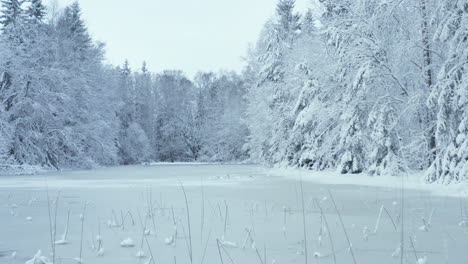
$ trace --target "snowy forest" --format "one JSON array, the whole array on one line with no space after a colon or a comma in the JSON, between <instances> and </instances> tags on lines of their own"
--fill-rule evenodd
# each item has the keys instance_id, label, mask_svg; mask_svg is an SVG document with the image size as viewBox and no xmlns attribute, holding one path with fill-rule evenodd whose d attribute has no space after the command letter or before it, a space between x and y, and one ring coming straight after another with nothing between
<instances>
[{"instance_id":1,"label":"snowy forest","mask_svg":"<svg viewBox=\"0 0 468 264\"><path fill-rule=\"evenodd\" d=\"M250 47L245 56L246 68L241 72L201 72L191 79L178 69L154 73L144 65L109 65L105 63L105 45L90 38L78 1L60 11L49 9L39 0L2 0L0 15L0 170L7 171L32 166L60 169L133 164L156 161L254 162L272 166L287 166L315 170L337 170L344 174L401 175L409 171L425 171L426 182L450 183L468 180L468 2L461 0L312 0L310 10L304 13L295 12L295 0L278 0L275 16L266 22L257 42Z\"/></svg>"}]
</instances>

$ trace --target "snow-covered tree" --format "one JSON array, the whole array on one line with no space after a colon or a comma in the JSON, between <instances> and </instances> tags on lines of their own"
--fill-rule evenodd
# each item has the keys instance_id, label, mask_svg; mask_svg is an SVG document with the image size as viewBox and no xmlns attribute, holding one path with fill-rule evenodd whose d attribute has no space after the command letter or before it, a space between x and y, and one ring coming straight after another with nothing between
<instances>
[{"instance_id":1,"label":"snow-covered tree","mask_svg":"<svg viewBox=\"0 0 468 264\"><path fill-rule=\"evenodd\" d=\"M295 12L295 0L278 0L275 14L265 25L255 46L250 49L242 76L230 72L200 73L192 80L176 69L153 75L143 63L141 70L132 71L127 61L119 68L103 65L104 45L92 41L77 1L59 13L53 13L50 20L44 19L45 9L42 0L1 0L0 19L2 30L0 37L0 166L18 164L52 167L92 167L97 165L130 164L152 160L171 161L205 160L228 161L248 158L270 165L287 165L319 170L336 169L343 173L369 173L375 175L397 175L408 169L425 169L432 164L426 175L426 181L447 183L467 179L468 142L467 40L467 5L461 0L414 0L400 1L376 0L320 0L302 16Z\"/></svg>"},{"instance_id":2,"label":"snow-covered tree","mask_svg":"<svg viewBox=\"0 0 468 264\"><path fill-rule=\"evenodd\" d=\"M22 2L18 0L2 0L1 3L1 7L0 24L1 24L4 31L10 27L16 27L21 21L24 14L24 13L21 7Z\"/></svg>"},{"instance_id":3,"label":"snow-covered tree","mask_svg":"<svg viewBox=\"0 0 468 264\"><path fill-rule=\"evenodd\" d=\"M140 163L148 160L149 156L151 152L149 139L147 137L145 132L138 123L133 122L126 128L122 129L119 141L120 149L119 156L120 154L121 163L126 165Z\"/></svg>"},{"instance_id":4,"label":"snow-covered tree","mask_svg":"<svg viewBox=\"0 0 468 264\"><path fill-rule=\"evenodd\" d=\"M268 22L264 28L251 59L251 68L254 75L251 80L248 98L249 98L247 114L249 121L251 134L249 142L252 157L272 164L280 162L285 155L288 139L289 131L292 127L292 121L290 117L292 107L297 96L297 84L291 81L295 67L295 62L286 60L299 34L300 26L300 17L294 10L295 0L280 0L277 5L276 14L273 20Z\"/></svg>"},{"instance_id":5,"label":"snow-covered tree","mask_svg":"<svg viewBox=\"0 0 468 264\"><path fill-rule=\"evenodd\" d=\"M62 43L68 46L75 52L71 53L79 59L83 61L90 56L90 52L92 49L93 44L86 27L84 21L82 17L82 13L81 8L77 1L72 4L64 9L63 14L59 18L57 24L57 29L62 36L62 40L63 39L67 41Z\"/></svg>"},{"instance_id":6,"label":"snow-covered tree","mask_svg":"<svg viewBox=\"0 0 468 264\"><path fill-rule=\"evenodd\" d=\"M151 142L154 142L155 138L154 137L154 120L153 116L155 109L155 101L152 84L151 74L148 69L145 62L143 62L140 72L134 74L135 82L134 95L135 103L135 120L141 127L145 132Z\"/></svg>"},{"instance_id":7,"label":"snow-covered tree","mask_svg":"<svg viewBox=\"0 0 468 264\"><path fill-rule=\"evenodd\" d=\"M41 22L42 22L46 14L46 9L42 1L43 0L28 0L29 4L29 5L26 10L25 13L28 19L36 23Z\"/></svg>"},{"instance_id":8,"label":"snow-covered tree","mask_svg":"<svg viewBox=\"0 0 468 264\"><path fill-rule=\"evenodd\" d=\"M288 159L290 165L303 167L308 169L321 170L335 167L336 159L333 155L336 138L335 132L336 126L336 114L327 99L327 92L320 80L311 76L311 78L305 82L300 95L297 101L294 111L296 115L291 137L291 143Z\"/></svg>"},{"instance_id":9,"label":"snow-covered tree","mask_svg":"<svg viewBox=\"0 0 468 264\"><path fill-rule=\"evenodd\" d=\"M339 63L337 69L337 77L338 86L337 90L341 90L343 96L340 100L342 104L342 108L340 116L341 129L340 129L338 145L336 154L339 158L338 169L342 173L361 173L364 169L366 160L365 156L366 150L365 126L369 107L366 103L368 95L369 83L372 81L371 74L377 63L373 57L377 53L375 45L369 40L372 36L368 31L367 24L362 20L353 16L351 9L359 7L361 16L370 16L369 11L359 3L353 3L353 7L349 1L344 1L338 6L335 0L326 2L327 11L324 15L324 19L328 41L334 50Z\"/></svg>"},{"instance_id":10,"label":"snow-covered tree","mask_svg":"<svg viewBox=\"0 0 468 264\"><path fill-rule=\"evenodd\" d=\"M164 71L163 73L156 76L155 82L157 111L156 124L157 128L156 135L158 139L156 148L157 148L158 159L166 161L189 160L197 156L197 145L198 139L194 137L187 131L190 131L190 122L193 116L194 95L193 83L184 76L182 72L178 71Z\"/></svg>"},{"instance_id":11,"label":"snow-covered tree","mask_svg":"<svg viewBox=\"0 0 468 264\"><path fill-rule=\"evenodd\" d=\"M369 156L369 161L372 163L369 165L368 172L372 175L399 175L401 172L406 170L405 163L404 165L400 156L400 141L396 128L398 116L397 114L399 103L392 100L392 98L387 98L384 96L377 101L370 113L367 125L371 130L371 138L373 142L373 148Z\"/></svg>"},{"instance_id":12,"label":"snow-covered tree","mask_svg":"<svg viewBox=\"0 0 468 264\"><path fill-rule=\"evenodd\" d=\"M247 134L247 127L243 120L245 113L245 87L244 83L240 77L233 73L199 73L195 79L196 99L196 111L192 125L194 137L199 138L200 150L200 158L204 159L221 161L224 160L238 160L245 157L245 152L241 151Z\"/></svg>"},{"instance_id":13,"label":"snow-covered tree","mask_svg":"<svg viewBox=\"0 0 468 264\"><path fill-rule=\"evenodd\" d=\"M102 47L91 43L87 50L87 54L81 54L72 46L74 35L64 28L54 24L42 25L25 22L15 33L21 41L8 37L0 39L6 51L0 55L0 63L5 70L1 97L10 129L10 139L8 143L8 155L2 158L2 162L57 167L91 167L97 164L108 165L115 164L117 160L115 120L113 105L103 102L110 99L112 83L105 80L110 76L102 64ZM62 17L58 21L65 21Z\"/></svg>"},{"instance_id":14,"label":"snow-covered tree","mask_svg":"<svg viewBox=\"0 0 468 264\"><path fill-rule=\"evenodd\" d=\"M468 5L463 1L444 1L441 6L444 16L435 35L435 39L449 44L449 50L447 58L438 76L438 82L434 87L428 100L429 106L437 111L437 128L436 137L438 150L436 159L426 174L427 181L432 182L439 181L445 183L449 183L453 181L462 181L468 179L468 78L467 70L468 68Z\"/></svg>"},{"instance_id":15,"label":"snow-covered tree","mask_svg":"<svg viewBox=\"0 0 468 264\"><path fill-rule=\"evenodd\" d=\"M120 98L120 102L119 109L117 114L120 120L119 145L119 154L122 164L130 164L139 163L148 160L151 155L151 144L146 132L142 127L145 122L149 122L149 120L141 120L142 115L143 105L146 101L140 102L137 103L137 95L140 100L143 95L138 94L143 91L136 90L135 76L133 75L128 61L126 60L121 68L118 69L119 73L119 78L118 82Z\"/></svg>"},{"instance_id":16,"label":"snow-covered tree","mask_svg":"<svg viewBox=\"0 0 468 264\"><path fill-rule=\"evenodd\" d=\"M291 45L295 38L295 33L301 28L300 19L301 18L299 14L295 12L294 8L295 6L295 0L279 0L276 8L277 18L278 19L277 24L277 35L280 41L285 41Z\"/></svg>"}]
</instances>

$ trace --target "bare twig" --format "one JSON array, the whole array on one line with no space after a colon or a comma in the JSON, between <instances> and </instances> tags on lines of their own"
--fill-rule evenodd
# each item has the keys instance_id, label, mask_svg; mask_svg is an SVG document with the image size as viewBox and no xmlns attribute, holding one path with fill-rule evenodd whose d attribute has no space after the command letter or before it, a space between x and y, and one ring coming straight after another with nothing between
<instances>
[{"instance_id":1,"label":"bare twig","mask_svg":"<svg viewBox=\"0 0 468 264\"><path fill-rule=\"evenodd\" d=\"M305 211L304 196L303 188L302 177L301 177L300 181L301 199L302 209L303 227L304 246L305 262L307 264L308 264L308 255L307 242L306 223Z\"/></svg>"},{"instance_id":2,"label":"bare twig","mask_svg":"<svg viewBox=\"0 0 468 264\"><path fill-rule=\"evenodd\" d=\"M416 249L414 243L413 239L410 235L409 239L411 243L411 245L413 249L414 254L416 261L417 264L419 259L420 258L418 258Z\"/></svg>"},{"instance_id":3,"label":"bare twig","mask_svg":"<svg viewBox=\"0 0 468 264\"><path fill-rule=\"evenodd\" d=\"M352 244L348 235L344 224L340 213L338 209L332 194L330 190L328 190L328 191L336 212L338 216L343 230L347 240L349 246L349 250L351 254L353 261L354 264L358 264L357 263L354 253Z\"/></svg>"},{"instance_id":4,"label":"bare twig","mask_svg":"<svg viewBox=\"0 0 468 264\"><path fill-rule=\"evenodd\" d=\"M327 231L330 242L332 252L334 263L335 264L337 264L336 258L336 254L335 252L333 240L331 235L329 227L328 222L325 215L324 216L323 210L319 203L316 199L314 199L315 203L319 209L320 211L325 224Z\"/></svg>"},{"instance_id":5,"label":"bare twig","mask_svg":"<svg viewBox=\"0 0 468 264\"><path fill-rule=\"evenodd\" d=\"M190 263L193 263L193 258L192 243L191 226L190 217L190 213L189 208L188 201L185 189L182 183L181 182L181 187L184 195L186 208L187 216L188 233L189 247L189 251Z\"/></svg>"},{"instance_id":6,"label":"bare twig","mask_svg":"<svg viewBox=\"0 0 468 264\"><path fill-rule=\"evenodd\" d=\"M83 240L84 228L85 213L87 204L85 201L85 204L83 208L82 214L80 215L81 225L81 233L80 244L80 248L79 259L81 263L83 262L82 259Z\"/></svg>"},{"instance_id":7,"label":"bare twig","mask_svg":"<svg viewBox=\"0 0 468 264\"><path fill-rule=\"evenodd\" d=\"M53 233L52 222L51 212L50 199L48 186L46 186L47 203L48 211L49 229L51 246L52 254L52 263L55 263L55 241Z\"/></svg>"},{"instance_id":8,"label":"bare twig","mask_svg":"<svg viewBox=\"0 0 468 264\"><path fill-rule=\"evenodd\" d=\"M212 230L210 229L204 248L201 260L201 264L205 263L204 262L205 257L208 245L209 239L210 239Z\"/></svg>"},{"instance_id":9,"label":"bare twig","mask_svg":"<svg viewBox=\"0 0 468 264\"><path fill-rule=\"evenodd\" d=\"M220 247L220 243L218 239L216 239L217 246L220 259L221 263L221 264L225 264L224 263L222 256L222 255Z\"/></svg>"}]
</instances>

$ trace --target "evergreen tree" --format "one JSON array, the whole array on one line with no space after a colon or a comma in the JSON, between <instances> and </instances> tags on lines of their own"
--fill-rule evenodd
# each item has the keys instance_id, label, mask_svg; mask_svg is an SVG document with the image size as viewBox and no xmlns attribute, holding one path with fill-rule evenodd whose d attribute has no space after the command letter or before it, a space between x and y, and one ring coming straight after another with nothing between
<instances>
[{"instance_id":1,"label":"evergreen tree","mask_svg":"<svg viewBox=\"0 0 468 264\"><path fill-rule=\"evenodd\" d=\"M401 172L406 170L399 153L400 149L399 148L400 144L397 132L395 129L398 117L397 112L398 102L394 101L383 96L374 106L369 115L367 126L371 129L371 138L373 142L372 146L373 148L368 158L370 162L368 169L368 173L372 175L399 175Z\"/></svg>"},{"instance_id":2,"label":"evergreen tree","mask_svg":"<svg viewBox=\"0 0 468 264\"><path fill-rule=\"evenodd\" d=\"M438 82L433 89L428 101L430 108L437 110L437 126L436 137L438 149L436 158L431 167L426 174L427 181L449 183L453 181L463 181L468 179L468 88L468 76L467 72L468 66L468 32L467 28L468 22L468 5L463 1L444 1L442 8L445 15L435 35L435 39L449 44L449 51L448 56L439 74Z\"/></svg>"},{"instance_id":3,"label":"evergreen tree","mask_svg":"<svg viewBox=\"0 0 468 264\"><path fill-rule=\"evenodd\" d=\"M36 23L41 22L42 22L46 14L46 9L42 2L42 0L27 0L31 3L30 4L25 12L28 19Z\"/></svg>"},{"instance_id":4,"label":"evergreen tree","mask_svg":"<svg viewBox=\"0 0 468 264\"><path fill-rule=\"evenodd\" d=\"M23 11L21 7L22 2L18 0L2 0L1 3L1 8L0 23L4 31L10 27L15 27L19 24L21 19L23 15Z\"/></svg>"},{"instance_id":5,"label":"evergreen tree","mask_svg":"<svg viewBox=\"0 0 468 264\"><path fill-rule=\"evenodd\" d=\"M119 89L121 97L122 102L121 113L119 114L122 122L123 127L128 127L133 120L135 120L136 111L135 108L136 103L135 101L134 82L131 69L128 60L125 60L123 66L119 69Z\"/></svg>"},{"instance_id":6,"label":"evergreen tree","mask_svg":"<svg viewBox=\"0 0 468 264\"><path fill-rule=\"evenodd\" d=\"M63 36L64 44L71 48L74 56L83 61L93 57L92 51L93 45L87 29L84 22L82 18L82 14L80 6L78 2L74 2L74 3L64 9L63 13L58 20L57 25L58 30Z\"/></svg>"},{"instance_id":7,"label":"evergreen tree","mask_svg":"<svg viewBox=\"0 0 468 264\"><path fill-rule=\"evenodd\" d=\"M313 13L311 9L308 9L304 16L303 16L301 24L301 29L303 33L308 34L312 34L316 33L316 27L315 23L316 23Z\"/></svg>"},{"instance_id":8,"label":"evergreen tree","mask_svg":"<svg viewBox=\"0 0 468 264\"><path fill-rule=\"evenodd\" d=\"M184 76L182 72L178 71L166 71L155 76L155 83L157 98L157 115L156 120L158 144L157 149L159 160L167 161L188 160L193 159L196 154L196 150L198 139L190 133L192 120L194 115L194 84Z\"/></svg>"},{"instance_id":9,"label":"evergreen tree","mask_svg":"<svg viewBox=\"0 0 468 264\"><path fill-rule=\"evenodd\" d=\"M424 81L423 89L425 94L427 94L431 91L434 84L433 69L433 57L431 53L432 47L430 40L429 12L428 10L429 6L427 0L419 0L419 7L421 15L421 33L422 55L422 73ZM424 107L421 112L423 126L426 139L428 143L427 146L427 168L434 161L436 154L436 146L435 127L433 123L434 117L434 112L432 109L428 109Z\"/></svg>"},{"instance_id":10,"label":"evergreen tree","mask_svg":"<svg viewBox=\"0 0 468 264\"><path fill-rule=\"evenodd\" d=\"M252 66L257 72L249 92L249 104L247 112L248 117L251 121L250 129L252 133L249 144L253 156L269 163L279 162L286 153L289 131L292 127L291 109L297 96L296 88L296 80L293 76L296 62L288 60L288 56L291 52L294 44L299 35L300 23L300 16L294 10L295 0L280 0L277 5L275 20L270 21L266 24L256 48Z\"/></svg>"},{"instance_id":11,"label":"evergreen tree","mask_svg":"<svg viewBox=\"0 0 468 264\"><path fill-rule=\"evenodd\" d=\"M154 142L154 122L153 118L154 108L154 94L152 90L152 82L151 73L149 72L145 62L144 61L141 68L141 72L134 74L135 82L135 97L135 120L141 127L145 132L151 142Z\"/></svg>"},{"instance_id":12,"label":"evergreen tree","mask_svg":"<svg viewBox=\"0 0 468 264\"><path fill-rule=\"evenodd\" d=\"M300 15L294 11L295 4L295 0L279 0L278 5L277 3L276 11L278 19L277 25L279 38L283 40L289 39L289 41L294 41L294 34L301 28L300 19ZM288 43L291 44L293 43Z\"/></svg>"},{"instance_id":13,"label":"evergreen tree","mask_svg":"<svg viewBox=\"0 0 468 264\"><path fill-rule=\"evenodd\" d=\"M380 3L366 1L328 0L324 2L326 9L323 18L325 36L329 45L333 50L337 60L336 73L332 80L332 85L336 93L341 94L338 98L340 117L337 121L340 126L335 154L339 161L338 170L343 173L361 173L372 164L374 172L380 173L391 166L381 161L389 159L393 161L399 160L394 155L400 155L398 141L390 140L396 132L394 128L390 129L382 129L386 127L390 128L387 118L391 117L395 102L401 103L408 99L408 89L394 72L402 64L396 64L389 58L389 54L393 54L392 44L395 40L387 36L384 32L394 32L394 37L400 37L400 25L393 25L387 1ZM374 102L384 105L392 105L392 107L376 107ZM376 140L370 142L368 134L374 135ZM403 168L397 164L392 164L391 168ZM396 170L390 173L396 174Z\"/></svg>"},{"instance_id":14,"label":"evergreen tree","mask_svg":"<svg viewBox=\"0 0 468 264\"><path fill-rule=\"evenodd\" d=\"M326 34L329 42L334 50L338 60L337 69L337 76L335 80L338 85L337 91L341 91L342 95L340 99L342 106L339 122L341 125L336 156L339 157L338 170L342 173L359 173L363 171L365 167L364 147L366 144L364 134L367 107L364 103L367 93L368 86L366 85L370 80L370 76L371 68L374 64L371 58L365 54L367 49L366 44L360 37L369 35L368 32L361 32L367 30L363 26L363 22L356 23L354 27L350 27L350 23L342 23L343 20L353 21L353 16L348 12L352 7L350 3L346 1L341 1L339 5L335 0L326 1L326 11L324 14L324 21L326 24Z\"/></svg>"}]
</instances>

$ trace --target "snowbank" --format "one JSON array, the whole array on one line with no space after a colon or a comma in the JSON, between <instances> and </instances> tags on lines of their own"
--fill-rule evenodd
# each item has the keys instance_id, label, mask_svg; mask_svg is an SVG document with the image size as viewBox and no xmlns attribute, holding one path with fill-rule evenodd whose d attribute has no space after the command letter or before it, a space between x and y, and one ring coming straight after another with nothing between
<instances>
[{"instance_id":1,"label":"snowbank","mask_svg":"<svg viewBox=\"0 0 468 264\"><path fill-rule=\"evenodd\" d=\"M341 174L336 171L315 171L298 168L290 168L282 167L280 168L273 168L265 169L265 173L270 176L276 176L292 178L299 180L307 181L321 184L342 185L356 185L377 187L400 188L403 186L406 189L410 189L428 191L439 196L464 197L468 197L468 183L466 182L450 184L451 185L433 184L429 184L424 181L423 172L414 172L396 177L397 176L371 176L367 174Z\"/></svg>"},{"instance_id":2,"label":"snowbank","mask_svg":"<svg viewBox=\"0 0 468 264\"><path fill-rule=\"evenodd\" d=\"M219 165L251 165L255 164L249 161L234 161L232 162L145 162L140 165L147 166L200 166Z\"/></svg>"},{"instance_id":3,"label":"snowbank","mask_svg":"<svg viewBox=\"0 0 468 264\"><path fill-rule=\"evenodd\" d=\"M46 172L46 170L39 166L21 165L0 164L0 176L7 176L28 175L32 175L44 172Z\"/></svg>"}]
</instances>

